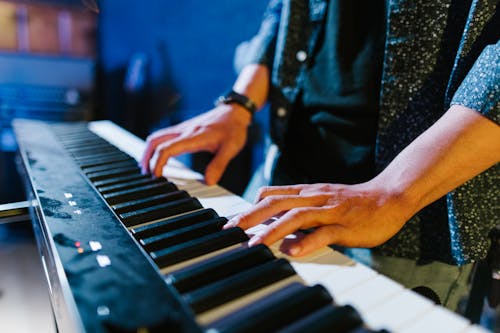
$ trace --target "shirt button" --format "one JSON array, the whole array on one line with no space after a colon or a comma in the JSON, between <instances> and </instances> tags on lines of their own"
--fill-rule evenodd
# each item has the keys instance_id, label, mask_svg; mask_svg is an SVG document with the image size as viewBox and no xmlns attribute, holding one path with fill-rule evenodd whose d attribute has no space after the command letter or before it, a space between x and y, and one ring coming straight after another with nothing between
<instances>
[{"instance_id":1,"label":"shirt button","mask_svg":"<svg viewBox=\"0 0 500 333\"><path fill-rule=\"evenodd\" d=\"M282 118L286 116L287 114L287 110L283 107L279 107L277 110L277 115Z\"/></svg>"},{"instance_id":2,"label":"shirt button","mask_svg":"<svg viewBox=\"0 0 500 333\"><path fill-rule=\"evenodd\" d=\"M302 50L301 50L296 53L296 59L300 62L304 62L307 58L308 56L306 52Z\"/></svg>"}]
</instances>

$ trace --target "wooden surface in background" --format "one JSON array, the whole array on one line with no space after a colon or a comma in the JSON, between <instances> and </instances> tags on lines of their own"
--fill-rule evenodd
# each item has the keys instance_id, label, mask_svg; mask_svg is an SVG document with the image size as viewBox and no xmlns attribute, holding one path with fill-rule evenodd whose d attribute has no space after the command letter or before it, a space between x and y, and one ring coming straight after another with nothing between
<instances>
[{"instance_id":1,"label":"wooden surface in background","mask_svg":"<svg viewBox=\"0 0 500 333\"><path fill-rule=\"evenodd\" d=\"M16 6L15 4L2 1L0 1L0 49L6 50L13 51L17 49L17 35Z\"/></svg>"},{"instance_id":2,"label":"wooden surface in background","mask_svg":"<svg viewBox=\"0 0 500 333\"><path fill-rule=\"evenodd\" d=\"M96 14L86 9L76 7L30 2L24 2L9 0L0 0L0 51L27 53L47 55L78 57L95 57Z\"/></svg>"},{"instance_id":3,"label":"wooden surface in background","mask_svg":"<svg viewBox=\"0 0 500 333\"><path fill-rule=\"evenodd\" d=\"M27 18L29 42L28 45L29 52L44 54L55 54L59 53L58 15L59 9L40 5L34 5L28 4L27 6L28 20Z\"/></svg>"}]
</instances>

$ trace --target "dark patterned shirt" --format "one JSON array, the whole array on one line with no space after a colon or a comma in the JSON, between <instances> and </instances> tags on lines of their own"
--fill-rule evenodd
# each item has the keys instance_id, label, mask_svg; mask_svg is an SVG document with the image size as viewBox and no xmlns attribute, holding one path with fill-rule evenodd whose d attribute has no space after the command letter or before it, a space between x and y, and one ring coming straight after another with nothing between
<instances>
[{"instance_id":1,"label":"dark patterned shirt","mask_svg":"<svg viewBox=\"0 0 500 333\"><path fill-rule=\"evenodd\" d=\"M380 109L376 147L376 166L379 171L420 134L433 124L452 104L459 104L475 110L498 124L500 120L500 15L497 0L441 0L425 1L387 0L384 58L380 97ZM418 213L389 241L376 249L383 254L423 260L435 260L460 265L484 258L489 247L488 232L500 222L500 165L497 164L456 189ZM270 96L272 119L271 133L276 143L280 143L307 68L314 59L314 52L324 22L327 0L271 0L265 14L259 33L250 41L241 45L237 51L237 68L249 63L261 63L270 67L272 84Z\"/></svg>"}]
</instances>

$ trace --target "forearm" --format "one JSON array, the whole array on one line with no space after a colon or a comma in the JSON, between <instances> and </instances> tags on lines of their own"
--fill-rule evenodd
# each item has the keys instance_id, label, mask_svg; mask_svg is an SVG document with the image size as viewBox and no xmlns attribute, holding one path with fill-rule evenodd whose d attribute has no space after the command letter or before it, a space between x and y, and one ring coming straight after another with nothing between
<instances>
[{"instance_id":1,"label":"forearm","mask_svg":"<svg viewBox=\"0 0 500 333\"><path fill-rule=\"evenodd\" d=\"M406 204L413 208L416 212L500 161L500 126L475 111L459 105L454 105L432 126L418 137L391 162L387 168L370 182L376 186L384 188L387 192L398 197Z\"/></svg>"},{"instance_id":2,"label":"forearm","mask_svg":"<svg viewBox=\"0 0 500 333\"><path fill-rule=\"evenodd\" d=\"M269 71L266 66L257 64L251 64L244 67L240 73L233 87L233 90L250 98L256 105L259 110L266 103L269 91Z\"/></svg>"}]
</instances>

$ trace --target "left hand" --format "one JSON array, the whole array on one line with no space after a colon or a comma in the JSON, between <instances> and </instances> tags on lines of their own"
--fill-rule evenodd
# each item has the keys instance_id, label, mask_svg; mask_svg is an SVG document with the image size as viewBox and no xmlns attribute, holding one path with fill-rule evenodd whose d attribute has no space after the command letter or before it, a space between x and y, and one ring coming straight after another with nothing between
<instances>
[{"instance_id":1,"label":"left hand","mask_svg":"<svg viewBox=\"0 0 500 333\"><path fill-rule=\"evenodd\" d=\"M225 228L237 226L246 229L266 221L274 217L276 218L262 234L255 235L250 241L250 246L262 243L269 245L300 229L316 228L284 251L293 256L300 256L308 254L319 248L332 244L350 247L372 247L382 244L398 232L409 218L415 213L413 205L401 195L395 195L387 191L381 186L377 186L369 182L355 185L327 184L312 184L266 187L262 188L257 196L256 205L247 212L236 217L227 223Z\"/></svg>"}]
</instances>

